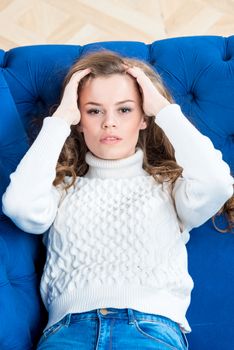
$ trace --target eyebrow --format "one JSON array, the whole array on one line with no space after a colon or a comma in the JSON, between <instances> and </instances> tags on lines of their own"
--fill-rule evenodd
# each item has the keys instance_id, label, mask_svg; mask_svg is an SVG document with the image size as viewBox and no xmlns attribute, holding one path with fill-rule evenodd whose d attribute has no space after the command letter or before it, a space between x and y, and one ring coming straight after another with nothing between
<instances>
[{"instance_id":1,"label":"eyebrow","mask_svg":"<svg viewBox=\"0 0 234 350\"><path fill-rule=\"evenodd\" d=\"M132 102L135 103L135 101L133 100L127 99L129 100L118 101L120 102L114 103L117 105L128 102ZM102 104L95 102L91 101L89 102L88 102L84 105L91 104L89 105L94 105L101 106Z\"/></svg>"}]
</instances>

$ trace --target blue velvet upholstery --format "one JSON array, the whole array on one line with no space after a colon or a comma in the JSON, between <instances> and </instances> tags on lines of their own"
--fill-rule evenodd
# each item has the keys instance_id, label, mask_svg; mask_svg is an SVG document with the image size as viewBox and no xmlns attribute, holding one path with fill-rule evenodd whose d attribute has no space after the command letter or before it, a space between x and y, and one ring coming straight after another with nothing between
<instances>
[{"instance_id":1,"label":"blue velvet upholstery","mask_svg":"<svg viewBox=\"0 0 234 350\"><path fill-rule=\"evenodd\" d=\"M6 52L0 50L0 193L1 197L9 181L9 176L14 170L35 136L31 124L32 117L42 118L48 115L49 107L57 102L62 81L71 64L84 52L105 48L115 51L127 56L140 58L152 64L160 74L168 88L188 119L204 134L210 137L215 147L223 152L223 158L229 165L233 173L234 167L234 36L227 38L216 36L199 36L167 39L147 44L140 42L100 42L82 46L74 45L39 45L14 48ZM189 258L189 270L195 282L195 287L192 293L192 300L187 316L193 331L188 336L191 350L225 350L234 349L234 236L230 234L222 234L215 231L210 218L204 225L191 231L191 238L187 246ZM41 243L42 236L32 235L23 232L1 213L0 234L0 349L24 350L32 349L46 321L46 314L39 297L39 282L44 260L44 249ZM223 226L226 223L222 220L216 222Z\"/></svg>"}]
</instances>

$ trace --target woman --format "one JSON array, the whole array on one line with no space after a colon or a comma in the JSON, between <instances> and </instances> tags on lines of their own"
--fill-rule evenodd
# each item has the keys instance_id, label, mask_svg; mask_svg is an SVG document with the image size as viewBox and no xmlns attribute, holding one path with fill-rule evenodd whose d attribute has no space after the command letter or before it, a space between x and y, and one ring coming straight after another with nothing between
<instances>
[{"instance_id":1,"label":"woman","mask_svg":"<svg viewBox=\"0 0 234 350\"><path fill-rule=\"evenodd\" d=\"M11 182L3 197L3 210L21 229L34 234L46 233L47 258L41 282L41 294L49 315L48 323L38 345L38 350L51 349L188 349L185 333L192 331L185 316L189 305L193 281L188 272L186 245L190 230L201 225L219 210L233 206L233 180L228 165L223 161L221 152L215 149L209 138L203 135L192 125L173 101L157 73L146 63L103 50L80 58L71 68L65 78L61 101L52 116L45 118L39 135L11 177Z\"/></svg>"}]
</instances>

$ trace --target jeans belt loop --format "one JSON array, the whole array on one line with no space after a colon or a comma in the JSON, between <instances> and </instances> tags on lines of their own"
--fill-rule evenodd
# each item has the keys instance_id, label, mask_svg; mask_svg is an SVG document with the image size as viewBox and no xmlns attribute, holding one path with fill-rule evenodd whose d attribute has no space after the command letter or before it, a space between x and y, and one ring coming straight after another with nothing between
<instances>
[{"instance_id":1,"label":"jeans belt loop","mask_svg":"<svg viewBox=\"0 0 234 350\"><path fill-rule=\"evenodd\" d=\"M128 313L128 316L129 324L134 324L135 322L135 318L133 309L129 308L127 309Z\"/></svg>"},{"instance_id":2,"label":"jeans belt loop","mask_svg":"<svg viewBox=\"0 0 234 350\"><path fill-rule=\"evenodd\" d=\"M68 327L70 325L71 319L72 314L70 313L68 314L67 314L64 320L64 322L63 322L66 327Z\"/></svg>"}]
</instances>

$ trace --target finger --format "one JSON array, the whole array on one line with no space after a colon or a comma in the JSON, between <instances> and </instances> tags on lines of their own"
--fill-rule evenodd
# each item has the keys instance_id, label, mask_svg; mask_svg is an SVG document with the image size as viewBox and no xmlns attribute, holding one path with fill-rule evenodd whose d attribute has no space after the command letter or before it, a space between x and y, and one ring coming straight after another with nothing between
<instances>
[{"instance_id":1,"label":"finger","mask_svg":"<svg viewBox=\"0 0 234 350\"><path fill-rule=\"evenodd\" d=\"M126 72L131 76L135 78L136 78L139 76L135 73L137 72L131 71L128 69Z\"/></svg>"},{"instance_id":2,"label":"finger","mask_svg":"<svg viewBox=\"0 0 234 350\"><path fill-rule=\"evenodd\" d=\"M88 75L91 71L91 69L90 68L86 68L86 69L78 71L74 73L73 74L70 79L70 80L65 89L67 91L74 97L72 98L77 98L77 89L79 85L80 82L84 76Z\"/></svg>"},{"instance_id":3,"label":"finger","mask_svg":"<svg viewBox=\"0 0 234 350\"><path fill-rule=\"evenodd\" d=\"M144 73L140 68L136 67L131 67L127 69L127 72L134 76L135 77L139 77L144 75Z\"/></svg>"},{"instance_id":4,"label":"finger","mask_svg":"<svg viewBox=\"0 0 234 350\"><path fill-rule=\"evenodd\" d=\"M128 74L135 78L140 88L141 93L143 93L143 87L146 83L146 79L145 81L146 76L144 76L144 72L139 69L136 68L138 67L133 67L135 68L129 68L127 71Z\"/></svg>"},{"instance_id":5,"label":"finger","mask_svg":"<svg viewBox=\"0 0 234 350\"><path fill-rule=\"evenodd\" d=\"M134 77L135 77L139 85L143 88L150 88L152 86L152 82L148 76L147 77L144 71L137 67L135 67L128 70L129 75L130 74Z\"/></svg>"},{"instance_id":6,"label":"finger","mask_svg":"<svg viewBox=\"0 0 234 350\"><path fill-rule=\"evenodd\" d=\"M126 63L122 63L122 65L124 68L126 70L130 68L130 67L131 66Z\"/></svg>"},{"instance_id":7,"label":"finger","mask_svg":"<svg viewBox=\"0 0 234 350\"><path fill-rule=\"evenodd\" d=\"M86 69L75 72L72 76L71 79L77 81L81 80L83 77L91 72L91 68L86 68Z\"/></svg>"}]
</instances>

